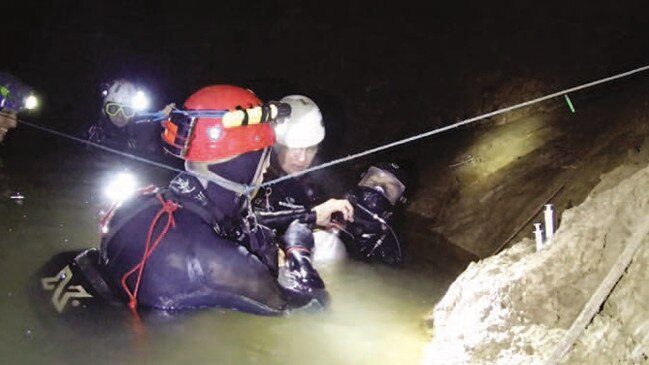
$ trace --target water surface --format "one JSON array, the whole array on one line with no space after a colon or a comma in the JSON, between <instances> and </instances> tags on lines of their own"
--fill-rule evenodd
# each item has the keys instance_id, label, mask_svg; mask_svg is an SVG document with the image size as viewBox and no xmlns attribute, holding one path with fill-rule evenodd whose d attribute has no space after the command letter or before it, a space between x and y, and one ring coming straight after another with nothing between
<instances>
[{"instance_id":1,"label":"water surface","mask_svg":"<svg viewBox=\"0 0 649 365\"><path fill-rule=\"evenodd\" d=\"M0 181L0 264L2 271L0 286L0 356L4 364L180 364L418 364L423 347L429 338L420 320L449 286L450 277L433 269L393 269L356 263L321 269L321 273L328 287L332 300L329 309L316 313L296 313L287 317L261 317L220 309L201 310L174 316L144 315L141 327L125 308L112 309L89 322L77 323L38 314L33 298L26 289L36 279L31 275L54 254L64 251L99 246L98 213L105 205L101 192L102 184L110 173L124 168L124 161L81 148L70 148L40 157L27 164L12 159L10 155L0 155L4 161ZM141 184L162 183L173 174L131 162L130 169L139 175ZM19 191L25 198L21 205L8 196Z\"/></svg>"}]
</instances>

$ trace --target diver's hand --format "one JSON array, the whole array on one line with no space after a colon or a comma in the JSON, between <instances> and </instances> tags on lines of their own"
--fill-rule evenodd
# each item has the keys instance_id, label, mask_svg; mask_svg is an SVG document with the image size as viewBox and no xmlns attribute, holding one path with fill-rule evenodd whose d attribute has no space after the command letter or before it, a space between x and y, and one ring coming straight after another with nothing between
<instances>
[{"instance_id":1,"label":"diver's hand","mask_svg":"<svg viewBox=\"0 0 649 365\"><path fill-rule=\"evenodd\" d=\"M311 209L316 212L316 224L320 226L325 226L331 222L331 218L332 214L338 212L342 213L343 217L347 221L353 222L354 218L354 209L352 205L348 200L344 199L329 199L329 200Z\"/></svg>"},{"instance_id":2,"label":"diver's hand","mask_svg":"<svg viewBox=\"0 0 649 365\"><path fill-rule=\"evenodd\" d=\"M17 117L16 113L8 112L0 112L0 143L3 140L7 132L11 129L17 127Z\"/></svg>"},{"instance_id":3,"label":"diver's hand","mask_svg":"<svg viewBox=\"0 0 649 365\"><path fill-rule=\"evenodd\" d=\"M169 103L171 104L167 104L161 111L165 116L166 117L168 117L172 111L175 107L176 106L175 103Z\"/></svg>"}]
</instances>

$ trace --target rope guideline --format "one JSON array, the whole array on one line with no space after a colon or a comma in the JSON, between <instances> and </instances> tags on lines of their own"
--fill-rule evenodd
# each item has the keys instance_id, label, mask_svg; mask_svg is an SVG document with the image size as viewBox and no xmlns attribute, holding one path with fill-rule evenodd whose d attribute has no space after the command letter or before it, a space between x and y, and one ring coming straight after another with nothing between
<instances>
[{"instance_id":1,"label":"rope guideline","mask_svg":"<svg viewBox=\"0 0 649 365\"><path fill-rule=\"evenodd\" d=\"M570 108L571 112L576 112L567 94L619 79L638 73L649 70L649 64L622 73L576 86L500 109L473 117L445 126L376 147L311 167L300 172L289 174L263 183L257 186L246 186L247 192L258 188L270 186L277 183L359 158L395 147L416 141L421 139L498 115L502 114L558 97L563 95ZM16 120L21 124L85 144L148 164L175 172L194 173L186 171L107 147L42 126L20 120ZM197 174L195 176L212 181L210 177Z\"/></svg>"}]
</instances>

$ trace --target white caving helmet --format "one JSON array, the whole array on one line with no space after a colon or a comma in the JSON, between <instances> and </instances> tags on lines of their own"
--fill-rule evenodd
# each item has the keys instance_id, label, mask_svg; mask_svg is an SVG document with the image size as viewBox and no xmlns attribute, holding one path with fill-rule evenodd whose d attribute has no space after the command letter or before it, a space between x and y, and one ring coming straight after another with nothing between
<instances>
[{"instance_id":1,"label":"white caving helmet","mask_svg":"<svg viewBox=\"0 0 649 365\"><path fill-rule=\"evenodd\" d=\"M325 138L325 131L320 110L313 100L303 95L290 95L279 100L292 106L290 116L279 122L275 125L275 131L277 143L290 148L305 148L317 145Z\"/></svg>"},{"instance_id":2,"label":"white caving helmet","mask_svg":"<svg viewBox=\"0 0 649 365\"><path fill-rule=\"evenodd\" d=\"M103 85L102 89L103 103L102 111L110 120L116 126L122 128L128 124L137 112L145 110L148 107L149 101L145 93L141 90L132 82L125 79L117 79Z\"/></svg>"}]
</instances>

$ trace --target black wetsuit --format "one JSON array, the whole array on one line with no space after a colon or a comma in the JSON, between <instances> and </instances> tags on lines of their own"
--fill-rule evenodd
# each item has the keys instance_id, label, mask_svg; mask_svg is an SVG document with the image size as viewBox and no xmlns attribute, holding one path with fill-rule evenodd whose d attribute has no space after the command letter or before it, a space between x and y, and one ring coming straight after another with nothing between
<instances>
[{"instance_id":1,"label":"black wetsuit","mask_svg":"<svg viewBox=\"0 0 649 365\"><path fill-rule=\"evenodd\" d=\"M120 128L116 126L110 121L108 117L101 115L103 116L89 128L86 133L86 138L91 142L122 151L125 151L136 148L136 139L128 125Z\"/></svg>"},{"instance_id":2,"label":"black wetsuit","mask_svg":"<svg viewBox=\"0 0 649 365\"><path fill-rule=\"evenodd\" d=\"M323 202L333 195L331 189L327 189L327 184L332 184L332 177L326 176L322 171L318 171L295 178L291 178L261 189L253 201L254 208L258 212L273 212L281 214L291 212L295 212L296 216L300 221L311 224L315 223L316 217L315 212L310 211L313 207ZM270 181L286 175L279 165L275 155L272 155L270 167L264 176L264 181ZM280 235L290 222L290 219L280 220L279 224L270 224L272 228L277 229Z\"/></svg>"},{"instance_id":3,"label":"black wetsuit","mask_svg":"<svg viewBox=\"0 0 649 365\"><path fill-rule=\"evenodd\" d=\"M160 123L154 122L130 123L123 127L117 127L109 120L107 116L102 115L100 119L91 126L87 131L85 137L89 141L113 149L177 168L182 169L182 160L179 159L169 154L164 150L161 135L163 130Z\"/></svg>"},{"instance_id":4,"label":"black wetsuit","mask_svg":"<svg viewBox=\"0 0 649 365\"><path fill-rule=\"evenodd\" d=\"M258 226L252 232L240 217L238 204L232 199L230 204L213 201L214 194L209 194L194 176L180 175L171 182L170 189L162 197L178 203L180 207L173 212L175 227L170 229L147 261L137 300L140 305L162 309L180 309L215 306L229 307L249 311L269 312L284 310L282 296L276 283L277 273L277 248L272 242L271 233ZM124 275L141 260L149 226L161 207L155 193L133 200L119 210L112 219L108 235L103 238L101 249L103 270L107 273L106 280L114 286L120 286ZM129 287L134 289L136 274L126 280ZM157 226L158 235L167 219L165 214ZM118 231L111 235L113 229Z\"/></svg>"},{"instance_id":5,"label":"black wetsuit","mask_svg":"<svg viewBox=\"0 0 649 365\"><path fill-rule=\"evenodd\" d=\"M354 207L354 222L343 222L338 218L339 226L344 228L340 231L340 237L343 241L350 256L357 260L395 265L402 264L403 254L400 240L393 229L394 220L393 213L394 208L381 194L371 189L358 186L348 192L345 196Z\"/></svg>"},{"instance_id":6,"label":"black wetsuit","mask_svg":"<svg viewBox=\"0 0 649 365\"><path fill-rule=\"evenodd\" d=\"M343 197L349 200L353 204L355 209L354 222L345 222L341 214L334 214L333 218L339 225L347 227L341 231L340 237L343 241L349 254L353 259L369 262L378 262L393 265L401 264L402 258L401 245L398 238L389 226L383 224L375 219L372 215L357 206L360 204L382 218L386 223L391 224L392 220L392 206L383 198L375 194L367 194L368 192L356 187L346 193ZM322 202L333 194L325 195L323 187L327 184L335 185L330 190L337 189L340 181L332 176L325 175L325 171L316 171L309 174L279 182L268 187L260 192L254 202L255 208L259 211L282 212L286 211L307 212L311 214L298 217L303 221L310 223L315 223L315 213L310 211L313 207ZM286 175L280 168L277 159L272 159L269 170L264 177L267 182ZM287 219L276 219L280 224L270 226L280 231L291 221Z\"/></svg>"},{"instance_id":7,"label":"black wetsuit","mask_svg":"<svg viewBox=\"0 0 649 365\"><path fill-rule=\"evenodd\" d=\"M106 226L101 244L100 255L92 254L88 270L77 276L86 277L86 292L97 293L104 287L120 303L130 302L128 292L134 293L139 281L139 291L136 296L138 306L167 310L187 309L205 307L223 307L264 315L280 314L288 309L305 305L314 298L310 294L290 292L278 284L277 247L268 230L244 218L241 210L243 201L231 192L211 183L205 187L193 176L182 174L171 181L170 188L140 195L125 202L116 210ZM213 171L230 180L241 183L251 181L261 153L252 152L216 166L224 171ZM63 266L59 259L58 266L48 268L39 275L55 279ZM149 256L144 257L147 240L153 248L158 237L162 237ZM144 266L139 276L139 265L143 262ZM70 267L80 267L71 262ZM162 210L166 205L170 212Z\"/></svg>"},{"instance_id":8,"label":"black wetsuit","mask_svg":"<svg viewBox=\"0 0 649 365\"><path fill-rule=\"evenodd\" d=\"M262 189L257 195L254 201L256 207L265 211L279 211L293 209L305 209L309 210L323 200L321 187L307 175L296 178L285 180ZM274 156L271 158L271 164L264 177L264 181L270 181L286 175L281 169Z\"/></svg>"}]
</instances>

